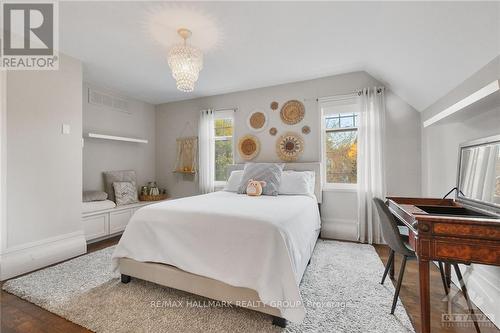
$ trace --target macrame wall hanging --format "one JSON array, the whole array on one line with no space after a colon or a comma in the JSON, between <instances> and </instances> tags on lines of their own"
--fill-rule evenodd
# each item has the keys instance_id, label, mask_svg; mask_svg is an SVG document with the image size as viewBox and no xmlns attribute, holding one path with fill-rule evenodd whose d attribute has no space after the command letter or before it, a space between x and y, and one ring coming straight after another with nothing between
<instances>
[{"instance_id":1,"label":"macrame wall hanging","mask_svg":"<svg viewBox=\"0 0 500 333\"><path fill-rule=\"evenodd\" d=\"M187 174L196 174L197 168L197 159L198 137L183 137L176 140L177 146L177 155L176 164L174 172L178 173Z\"/></svg>"}]
</instances>

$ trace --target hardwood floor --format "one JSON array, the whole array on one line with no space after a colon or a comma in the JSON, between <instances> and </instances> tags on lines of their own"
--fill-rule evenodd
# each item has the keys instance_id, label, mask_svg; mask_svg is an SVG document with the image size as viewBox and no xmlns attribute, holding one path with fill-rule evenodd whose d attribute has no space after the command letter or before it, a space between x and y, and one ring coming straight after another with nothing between
<instances>
[{"instance_id":1,"label":"hardwood floor","mask_svg":"<svg viewBox=\"0 0 500 333\"><path fill-rule=\"evenodd\" d=\"M41 332L54 333L91 332L84 328L6 292L2 291L0 295L1 311L1 333L22 333ZM441 322L441 314L447 312L447 303L442 301L444 294L439 274L436 267L431 267L431 296L432 318L432 333L466 333L475 332L474 327L442 327ZM408 261L406 268L406 272L400 293L400 297L418 333L420 328L418 286L418 269L415 261ZM116 244L119 237L110 239L89 245L88 252L92 252ZM375 249L385 264L387 260L389 252L387 247L382 245L376 245ZM500 332L494 325L489 322L480 328L482 333L496 333ZM396 258L396 277L401 260ZM462 309L466 309L465 302L461 296L460 301ZM456 311L458 313L465 313L465 310ZM389 278L385 283L390 283Z\"/></svg>"},{"instance_id":2,"label":"hardwood floor","mask_svg":"<svg viewBox=\"0 0 500 333\"><path fill-rule=\"evenodd\" d=\"M431 333L471 333L476 332L474 326L460 327L458 324L451 327L443 327L441 318L442 314L448 313L448 302L444 300L445 295L439 271L436 265L431 265L430 276L431 281L430 285L431 307ZM420 310L418 280L418 268L416 260L412 260L407 262L405 273L399 296L405 308L409 315L416 332L420 332ZM453 306L453 313L466 314L467 305L461 291L458 299L459 306ZM374 247L385 265L388 259L389 253L389 248L384 245L375 245ZM482 333L499 333L500 331L489 321L480 327ZM396 268L395 277L397 278L402 257L396 256ZM482 314L482 312L474 306L474 310L476 314ZM458 291L456 287L452 284L452 290ZM397 281L393 281L394 285Z\"/></svg>"},{"instance_id":3,"label":"hardwood floor","mask_svg":"<svg viewBox=\"0 0 500 333\"><path fill-rule=\"evenodd\" d=\"M45 310L14 295L7 293L2 290L0 296L0 307L1 333L85 333L90 331L59 316ZM118 243L119 237L114 237L106 240L88 245L88 252L93 252Z\"/></svg>"}]
</instances>

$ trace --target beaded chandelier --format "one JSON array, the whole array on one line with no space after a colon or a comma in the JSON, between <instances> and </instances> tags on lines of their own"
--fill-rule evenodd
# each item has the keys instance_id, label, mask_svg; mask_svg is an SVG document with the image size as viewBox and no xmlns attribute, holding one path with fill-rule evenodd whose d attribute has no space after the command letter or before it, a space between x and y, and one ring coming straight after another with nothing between
<instances>
[{"instance_id":1,"label":"beaded chandelier","mask_svg":"<svg viewBox=\"0 0 500 333\"><path fill-rule=\"evenodd\" d=\"M190 92L194 90L194 83L198 80L199 74L203 66L203 55L200 50L187 44L187 40L192 34L190 30L182 28L177 31L184 41L183 43L174 45L168 52L168 64L172 72L172 75L176 81L177 89L184 92Z\"/></svg>"}]
</instances>

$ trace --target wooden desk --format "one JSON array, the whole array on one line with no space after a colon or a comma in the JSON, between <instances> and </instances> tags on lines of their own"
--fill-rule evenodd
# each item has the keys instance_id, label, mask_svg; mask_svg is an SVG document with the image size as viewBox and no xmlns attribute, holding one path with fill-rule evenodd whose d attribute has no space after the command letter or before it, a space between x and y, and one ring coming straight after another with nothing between
<instances>
[{"instance_id":1,"label":"wooden desk","mask_svg":"<svg viewBox=\"0 0 500 333\"><path fill-rule=\"evenodd\" d=\"M434 260L446 262L452 261L469 265L473 263L500 266L500 220L495 217L484 216L478 217L450 215L439 215L426 212L428 206L437 207L465 208L463 206L451 199L412 198L388 197L387 205L396 218L409 228L409 239L410 245L416 253L418 262L422 333L430 333L429 263ZM449 280L449 268L447 274Z\"/></svg>"}]
</instances>

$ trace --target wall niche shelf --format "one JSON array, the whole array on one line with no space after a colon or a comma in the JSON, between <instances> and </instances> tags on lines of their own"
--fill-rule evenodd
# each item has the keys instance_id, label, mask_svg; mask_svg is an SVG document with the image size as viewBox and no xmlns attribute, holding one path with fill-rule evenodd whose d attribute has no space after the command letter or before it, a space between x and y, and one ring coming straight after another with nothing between
<instances>
[{"instance_id":1,"label":"wall niche shelf","mask_svg":"<svg viewBox=\"0 0 500 333\"><path fill-rule=\"evenodd\" d=\"M119 141L129 142L138 143L143 143L147 144L148 140L145 139L128 137L116 136L109 135L96 133L87 133L86 137L91 138L108 140Z\"/></svg>"},{"instance_id":2,"label":"wall niche shelf","mask_svg":"<svg viewBox=\"0 0 500 333\"><path fill-rule=\"evenodd\" d=\"M469 95L452 105L431 117L423 122L424 128L429 126L459 111L466 109L473 104L482 100L485 100L488 96L493 95L493 97L499 98L500 90L500 80L495 80L478 90Z\"/></svg>"},{"instance_id":3,"label":"wall niche shelf","mask_svg":"<svg viewBox=\"0 0 500 333\"><path fill-rule=\"evenodd\" d=\"M182 174L191 175L195 175L196 173L196 171L187 171L177 170L172 171L175 173Z\"/></svg>"}]
</instances>

